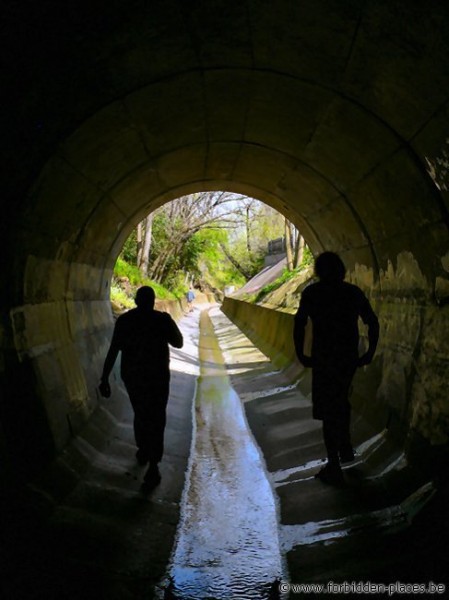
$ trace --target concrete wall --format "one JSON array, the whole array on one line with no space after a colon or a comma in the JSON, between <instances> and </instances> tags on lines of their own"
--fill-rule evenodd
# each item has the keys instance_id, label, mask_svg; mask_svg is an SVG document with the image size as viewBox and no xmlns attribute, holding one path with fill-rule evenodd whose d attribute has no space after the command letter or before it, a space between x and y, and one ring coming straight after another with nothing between
<instances>
[{"instance_id":1,"label":"concrete wall","mask_svg":"<svg viewBox=\"0 0 449 600\"><path fill-rule=\"evenodd\" d=\"M11 310L10 352L4 354L0 372L3 390L8 390L8 396L2 403L2 416L7 425L0 447L5 453L0 477L20 476L29 477L36 473L64 449L70 440L82 431L99 406L98 384L113 330L113 319L109 300L97 301L74 301L66 300L24 305ZM157 309L171 314L176 321L181 318L186 307L186 300L156 300ZM197 293L196 303L214 302L213 295ZM112 416L120 410L120 401L109 405ZM101 444L102 435L98 435L97 443ZM114 377L119 378L117 368Z\"/></svg>"}]
</instances>

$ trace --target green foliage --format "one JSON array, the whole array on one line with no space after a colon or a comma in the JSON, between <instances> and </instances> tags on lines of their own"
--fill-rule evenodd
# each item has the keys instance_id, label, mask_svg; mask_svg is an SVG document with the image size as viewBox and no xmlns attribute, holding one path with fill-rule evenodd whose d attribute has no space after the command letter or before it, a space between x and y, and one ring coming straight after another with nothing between
<instances>
[{"instance_id":1,"label":"green foliage","mask_svg":"<svg viewBox=\"0 0 449 600\"><path fill-rule=\"evenodd\" d=\"M304 248L303 258L299 267L292 270L285 268L282 274L277 279L260 289L255 298L254 301L256 303L263 299L268 294L277 289L282 285L291 279L297 276L301 271L309 266L313 263L313 254L307 245Z\"/></svg>"},{"instance_id":2,"label":"green foliage","mask_svg":"<svg viewBox=\"0 0 449 600\"><path fill-rule=\"evenodd\" d=\"M202 242L202 252L197 264L197 269L199 270L202 281L203 280L213 288L224 289L225 286L232 285L239 287L245 283L246 281L242 274L234 267L224 254L220 244L228 244L228 234L227 230L221 229L203 229L194 235Z\"/></svg>"},{"instance_id":3,"label":"green foliage","mask_svg":"<svg viewBox=\"0 0 449 600\"><path fill-rule=\"evenodd\" d=\"M137 229L133 231L125 243L114 270L115 278L128 278L132 289L142 285L153 285L159 298L180 297L187 291L189 283L193 280L196 285L207 285L213 289L223 289L228 285L234 285L238 288L247 281L242 272L251 277L258 273L263 266L268 240L283 236L285 220L283 216L274 209L254 199L225 192L204 192L180 198L159 208L153 213L151 229L151 243L149 257L149 272L151 279L143 278L137 264ZM303 266L314 260L309 250L305 247ZM123 289L130 298L129 286L124 283ZM117 297L124 306L124 299L117 291ZM155 281L163 285L158 287ZM143 224L143 230L148 226ZM225 245L226 253L222 250Z\"/></svg>"},{"instance_id":4,"label":"green foliage","mask_svg":"<svg viewBox=\"0 0 449 600\"><path fill-rule=\"evenodd\" d=\"M308 266L312 265L314 261L314 257L311 250L310 249L307 245L305 245L303 253L303 257L299 268L300 270Z\"/></svg>"},{"instance_id":5,"label":"green foliage","mask_svg":"<svg viewBox=\"0 0 449 600\"><path fill-rule=\"evenodd\" d=\"M151 247L150 260L159 254L167 242L168 220L168 216L164 211L159 211L154 214L152 229L152 243Z\"/></svg>"},{"instance_id":6,"label":"green foliage","mask_svg":"<svg viewBox=\"0 0 449 600\"><path fill-rule=\"evenodd\" d=\"M147 285L153 288L155 292L157 299L167 299L167 300L179 298L183 294L177 294L173 291L168 290L167 288L160 284L149 279L143 279L142 285Z\"/></svg>"},{"instance_id":7,"label":"green foliage","mask_svg":"<svg viewBox=\"0 0 449 600\"><path fill-rule=\"evenodd\" d=\"M111 302L116 310L120 311L122 310L134 308L135 304L133 298L128 295L118 284L114 283L111 287L111 291L110 296Z\"/></svg>"},{"instance_id":8,"label":"green foliage","mask_svg":"<svg viewBox=\"0 0 449 600\"><path fill-rule=\"evenodd\" d=\"M184 297L189 288L189 286L186 282L186 278L184 273L181 271L179 271L171 277L171 285L170 287L172 294L178 298Z\"/></svg>"},{"instance_id":9,"label":"green foliage","mask_svg":"<svg viewBox=\"0 0 449 600\"><path fill-rule=\"evenodd\" d=\"M298 268L293 270L289 270L285 268L282 274L277 279L261 288L256 297L254 302L259 302L263 297L278 288L285 283L297 275L303 267Z\"/></svg>"},{"instance_id":10,"label":"green foliage","mask_svg":"<svg viewBox=\"0 0 449 600\"><path fill-rule=\"evenodd\" d=\"M144 285L142 275L138 267L133 264L130 264L125 258L119 257L116 262L114 269L114 275L116 278L123 277L127 277L131 284L131 285L136 286Z\"/></svg>"},{"instance_id":11,"label":"green foliage","mask_svg":"<svg viewBox=\"0 0 449 600\"><path fill-rule=\"evenodd\" d=\"M134 298L138 288L145 285L152 287L154 289L157 299L174 299L182 295L183 291L178 290L175 292L169 290L160 284L143 277L139 269L134 265L129 264L124 259L119 257L115 263L113 281L111 287L111 302L117 310L131 309L135 307ZM119 283L122 278L127 278L129 284Z\"/></svg>"},{"instance_id":12,"label":"green foliage","mask_svg":"<svg viewBox=\"0 0 449 600\"><path fill-rule=\"evenodd\" d=\"M137 229L134 229L130 235L127 239L122 249L121 255L120 255L122 259L128 263L136 265L137 263Z\"/></svg>"},{"instance_id":13,"label":"green foliage","mask_svg":"<svg viewBox=\"0 0 449 600\"><path fill-rule=\"evenodd\" d=\"M185 241L179 252L172 252L166 262L166 263L161 281L164 286L174 291L177 290L179 294L184 293L188 288L186 281L186 275L189 274L197 279L200 274L198 267L198 261L201 255L203 248L202 242L194 235Z\"/></svg>"}]
</instances>

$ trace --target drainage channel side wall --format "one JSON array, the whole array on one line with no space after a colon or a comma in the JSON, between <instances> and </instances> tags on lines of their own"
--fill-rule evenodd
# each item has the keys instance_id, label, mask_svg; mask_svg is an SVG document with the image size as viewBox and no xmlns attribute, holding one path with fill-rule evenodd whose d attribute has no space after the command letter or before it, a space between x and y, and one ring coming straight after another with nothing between
<instances>
[{"instance_id":1,"label":"drainage channel side wall","mask_svg":"<svg viewBox=\"0 0 449 600\"><path fill-rule=\"evenodd\" d=\"M384 366L382 358L382 347L380 346L372 364L357 370L353 383L351 403L354 410L373 431L388 431L388 437L395 446L403 447L407 454L409 461L422 470L432 474L439 479L447 470L446 466L449 455L448 445L433 445L415 432L411 432L407 415L398 414L382 401L383 383L382 373ZM307 396L311 390L311 376L310 369L303 369L296 359L292 336L294 320L294 315L231 298L225 297L221 309L248 337L255 345L271 359L275 366L283 370L293 381L298 381L298 388ZM311 330L306 335L306 344L311 342ZM366 334L361 332L362 341Z\"/></svg>"},{"instance_id":2,"label":"drainage channel side wall","mask_svg":"<svg viewBox=\"0 0 449 600\"><path fill-rule=\"evenodd\" d=\"M298 382L298 386L303 394L308 395L311 391L311 371L302 367L296 357L293 340L294 315L292 314L256 305L232 298L226 297L221 307L223 311L251 340L257 347L269 357L277 368L282 369L291 380ZM380 431L388 426L388 415L382 410L376 410L375 395L379 384L377 368L371 368L358 371L354 380L351 402L356 411L375 429ZM311 330L308 326L306 333L306 351L311 343Z\"/></svg>"},{"instance_id":3,"label":"drainage channel side wall","mask_svg":"<svg viewBox=\"0 0 449 600\"><path fill-rule=\"evenodd\" d=\"M292 335L294 319L294 315L284 312L278 311L231 298L226 296L222 305L222 309L226 316L242 329L245 333L273 362L278 368L289 368L294 367L294 371L298 376L303 370L296 358Z\"/></svg>"}]
</instances>

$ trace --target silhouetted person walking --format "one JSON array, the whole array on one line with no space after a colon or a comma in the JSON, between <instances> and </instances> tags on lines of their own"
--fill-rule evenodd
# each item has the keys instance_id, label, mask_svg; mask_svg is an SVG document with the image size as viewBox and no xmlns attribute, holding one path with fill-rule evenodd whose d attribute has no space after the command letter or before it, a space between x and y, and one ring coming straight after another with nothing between
<instances>
[{"instance_id":1,"label":"silhouetted person walking","mask_svg":"<svg viewBox=\"0 0 449 600\"><path fill-rule=\"evenodd\" d=\"M101 394L105 397L109 397L111 393L108 379L119 352L122 351L121 364L121 375L134 410L134 430L137 449L136 457L140 465L150 464L144 479L144 487L150 488L158 484L160 480L158 465L162 457L164 448L164 433L166 422L166 408L168 400L170 375L169 364L169 344L180 349L183 344L183 337L176 324L169 314L154 309L155 293L151 287L145 286L138 289L135 300L137 307L120 316L116 322L110 347L105 360L100 387Z\"/></svg>"},{"instance_id":2,"label":"silhouetted person walking","mask_svg":"<svg viewBox=\"0 0 449 600\"><path fill-rule=\"evenodd\" d=\"M324 252L315 260L315 273L319 280L304 289L295 319L294 334L295 349L299 360L304 366L312 368L312 393L313 417L323 421L323 436L327 451L328 461L326 465L317 475L324 482L337 485L344 482L340 462L349 462L355 458L350 437L350 424L351 408L348 398L352 379L357 368L368 364L372 361L377 345L379 334L378 320L362 290L354 285L344 282L345 266L337 254L330 252ZM358 320L359 316L367 326L369 345L367 352L360 357L358 352L359 340ZM305 356L304 351L305 328L309 316L312 322L313 331L311 356Z\"/></svg>"}]
</instances>

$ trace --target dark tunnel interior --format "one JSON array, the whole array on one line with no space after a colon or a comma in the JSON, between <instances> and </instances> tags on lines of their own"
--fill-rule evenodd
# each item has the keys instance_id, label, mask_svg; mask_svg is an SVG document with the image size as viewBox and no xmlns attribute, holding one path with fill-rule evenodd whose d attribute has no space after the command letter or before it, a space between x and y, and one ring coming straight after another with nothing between
<instances>
[{"instance_id":1,"label":"dark tunnel interior","mask_svg":"<svg viewBox=\"0 0 449 600\"><path fill-rule=\"evenodd\" d=\"M1 343L0 474L5 490L37 477L87 424L98 408L97 385L112 326L109 290L114 262L131 229L149 212L182 194L222 188L258 198L285 214L303 233L314 254L330 249L339 253L348 267L348 278L367 293L381 321L381 341L372 369L359 380L360 409L371 423L387 427L416 463L445 483L447 477L449 348L449 6L436 0L391 3L387 0L313 0L188 2L184 0L53 3L3 3L3 180L1 232L3 244L0 339Z\"/></svg>"}]
</instances>

